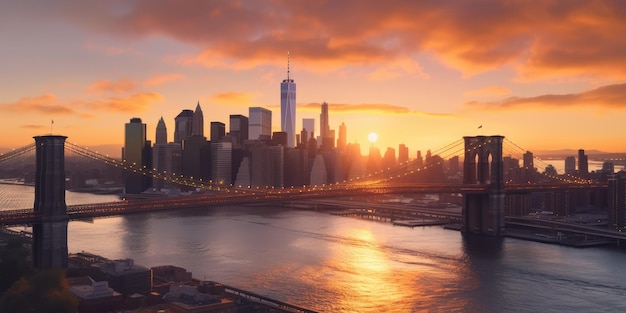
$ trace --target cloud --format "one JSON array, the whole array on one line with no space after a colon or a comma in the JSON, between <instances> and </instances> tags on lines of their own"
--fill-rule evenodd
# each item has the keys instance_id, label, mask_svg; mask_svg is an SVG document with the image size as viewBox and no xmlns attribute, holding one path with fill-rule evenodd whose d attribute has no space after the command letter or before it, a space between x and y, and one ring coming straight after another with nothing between
<instances>
[{"instance_id":1,"label":"cloud","mask_svg":"<svg viewBox=\"0 0 626 313\"><path fill-rule=\"evenodd\" d=\"M75 99L64 103L59 101L55 95L51 94L45 94L33 97L25 97L13 103L0 104L0 111L18 114L25 113L39 113L49 115L75 115L84 118L95 118L94 111L103 112L130 113L147 112L151 105L158 102L162 102L165 99L158 93L147 92L145 93L138 93L123 97L109 97L98 99Z\"/></svg>"},{"instance_id":2,"label":"cloud","mask_svg":"<svg viewBox=\"0 0 626 313\"><path fill-rule=\"evenodd\" d=\"M407 107L389 104L337 104L329 103L329 111L333 113L353 113L376 114L403 115L411 114L415 115L435 117L452 117L452 114L440 113L434 113L412 110ZM297 104L297 110L321 111L321 103L308 103L302 104L301 103Z\"/></svg>"},{"instance_id":3,"label":"cloud","mask_svg":"<svg viewBox=\"0 0 626 313\"><path fill-rule=\"evenodd\" d=\"M178 73L169 73L165 74L162 74L151 77L142 83L146 86L155 86L164 84L170 82L180 80L185 78L186 77L182 74Z\"/></svg>"},{"instance_id":4,"label":"cloud","mask_svg":"<svg viewBox=\"0 0 626 313\"><path fill-rule=\"evenodd\" d=\"M57 103L57 97L53 94L44 94L33 97L24 97L13 103L0 104L0 111L5 111L13 113L23 113L38 112L46 114L52 114L61 115L74 114L78 113L73 109L71 105L61 104Z\"/></svg>"},{"instance_id":5,"label":"cloud","mask_svg":"<svg viewBox=\"0 0 626 313\"><path fill-rule=\"evenodd\" d=\"M295 68L323 71L354 65L372 67L371 79L384 79L421 73L417 69L406 71L393 66L397 62L424 53L433 54L446 64L470 75L507 65L517 71L520 78L527 80L548 79L567 75L626 78L626 41L621 38L626 31L626 1L527 1L523 0L445 1L422 1L404 0L376 1L347 0L341 1L294 1L284 0L250 1L167 1L163 0L116 3L94 1L66 4L55 10L67 20L89 29L132 40L139 37L164 36L198 47L198 53L176 56L176 60L182 64L244 69L270 64L284 67L286 51L291 51Z\"/></svg>"},{"instance_id":6,"label":"cloud","mask_svg":"<svg viewBox=\"0 0 626 313\"><path fill-rule=\"evenodd\" d=\"M117 81L101 80L96 81L86 88L86 92L91 93L97 94L110 93L126 93L131 91L135 89L137 84L135 82L125 79Z\"/></svg>"},{"instance_id":7,"label":"cloud","mask_svg":"<svg viewBox=\"0 0 626 313\"><path fill-rule=\"evenodd\" d=\"M243 106L249 107L254 105L253 100L253 94L249 93L233 92L225 92L221 93L215 94L211 96L211 100L217 103L226 105Z\"/></svg>"},{"instance_id":8,"label":"cloud","mask_svg":"<svg viewBox=\"0 0 626 313\"><path fill-rule=\"evenodd\" d=\"M596 88L594 89L579 93L554 95L556 94L548 94L531 97L512 97L496 102L480 102L474 101L465 103L470 107L488 110L499 109L503 110L508 109L515 109L519 108L526 109L529 107L554 108L588 107L595 108L600 107L610 109L622 109L626 108L626 84L614 84Z\"/></svg>"},{"instance_id":9,"label":"cloud","mask_svg":"<svg viewBox=\"0 0 626 313\"><path fill-rule=\"evenodd\" d=\"M511 90L505 87L499 86L487 86L482 88L465 92L463 96L470 97L486 97L505 96L510 94Z\"/></svg>"},{"instance_id":10,"label":"cloud","mask_svg":"<svg viewBox=\"0 0 626 313\"><path fill-rule=\"evenodd\" d=\"M151 105L157 102L161 102L165 99L160 94L152 92L145 92L143 93L138 93L123 97L111 97L103 99L78 101L84 107L91 110L106 111L112 111L120 113L130 113L147 112Z\"/></svg>"}]
</instances>

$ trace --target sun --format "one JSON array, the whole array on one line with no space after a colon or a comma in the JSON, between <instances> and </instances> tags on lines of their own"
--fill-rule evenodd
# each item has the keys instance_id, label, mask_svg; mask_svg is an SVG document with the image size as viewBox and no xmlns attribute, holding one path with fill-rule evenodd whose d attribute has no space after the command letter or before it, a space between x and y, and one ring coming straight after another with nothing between
<instances>
[{"instance_id":1,"label":"sun","mask_svg":"<svg viewBox=\"0 0 626 313\"><path fill-rule=\"evenodd\" d=\"M372 132L368 135L368 139L372 144L376 142L378 138L378 135L376 133Z\"/></svg>"}]
</instances>

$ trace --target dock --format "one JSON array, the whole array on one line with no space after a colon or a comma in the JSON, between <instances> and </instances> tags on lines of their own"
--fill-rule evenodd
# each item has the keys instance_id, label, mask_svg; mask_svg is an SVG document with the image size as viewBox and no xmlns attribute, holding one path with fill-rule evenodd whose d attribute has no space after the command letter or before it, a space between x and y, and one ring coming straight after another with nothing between
<instances>
[{"instance_id":1,"label":"dock","mask_svg":"<svg viewBox=\"0 0 626 313\"><path fill-rule=\"evenodd\" d=\"M392 223L397 226L415 227L424 226L430 226L443 225L447 224L447 221L445 221L438 219L411 219L407 220L394 220Z\"/></svg>"}]
</instances>

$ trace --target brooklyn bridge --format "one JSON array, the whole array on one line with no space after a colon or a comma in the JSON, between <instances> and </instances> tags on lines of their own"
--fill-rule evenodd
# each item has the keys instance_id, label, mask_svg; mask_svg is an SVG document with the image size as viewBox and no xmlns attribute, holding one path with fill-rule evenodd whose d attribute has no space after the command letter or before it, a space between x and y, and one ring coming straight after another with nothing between
<instances>
[{"instance_id":1,"label":"brooklyn bridge","mask_svg":"<svg viewBox=\"0 0 626 313\"><path fill-rule=\"evenodd\" d=\"M318 186L252 188L248 186L227 186L217 183L159 172L154 169L141 168L67 142L65 136L48 135L35 137L35 143L0 156L0 164L6 161L34 150L36 155L35 200L34 209L8 210L0 211L0 226L23 225L33 225L33 259L36 266L46 268L67 266L67 221L168 210L227 205L289 202L341 198L345 199L376 195L405 194L450 194L461 195L463 199L461 213L451 213L460 223L460 229L465 232L493 236L504 236L508 225L521 225L529 223L527 219L516 218L511 212L528 211L530 204L530 194L543 193L547 203L562 215L567 215L578 204L592 204L602 208L616 201L607 184L571 176L556 176L544 173L545 179L540 183L515 184L505 181L503 166L503 147L506 141L503 136L469 136L447 146L441 151L463 158L463 179L461 184L431 183L407 183L404 178L414 176L437 164L433 163L420 164L408 162L400 166L347 181ZM66 149L76 154L136 173L208 191L192 196L136 200L126 200L108 203L66 206L64 161ZM575 233L624 240L626 235L614 229L564 223L556 221L543 220L531 223L538 227L549 228ZM409 211L414 209L394 206L377 209Z\"/></svg>"}]
</instances>

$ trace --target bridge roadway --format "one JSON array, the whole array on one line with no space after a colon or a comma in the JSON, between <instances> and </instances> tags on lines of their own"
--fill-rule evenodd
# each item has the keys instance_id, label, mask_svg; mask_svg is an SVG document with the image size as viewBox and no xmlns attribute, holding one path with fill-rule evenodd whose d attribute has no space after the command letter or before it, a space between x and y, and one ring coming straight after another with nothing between
<instances>
[{"instance_id":1,"label":"bridge roadway","mask_svg":"<svg viewBox=\"0 0 626 313\"><path fill-rule=\"evenodd\" d=\"M140 213L188 208L224 205L279 202L285 202L303 200L383 194L414 193L462 193L483 192L487 191L487 186L477 185L422 184L386 185L332 185L317 187L269 189L233 189L226 191L180 197L167 197L136 200L126 200L115 202L67 206L68 220L75 220ZM30 209L0 211L0 225L17 225L30 224L40 221L41 217Z\"/></svg>"},{"instance_id":2,"label":"bridge roadway","mask_svg":"<svg viewBox=\"0 0 626 313\"><path fill-rule=\"evenodd\" d=\"M342 184L297 188L263 189L232 189L224 191L196 195L192 196L138 200L127 200L115 202L67 206L67 219L75 220L140 213L186 208L255 203L284 202L304 200L388 194L443 193L458 193L462 194L483 193L488 191L488 185L442 184L418 184L412 183L396 184ZM606 185L598 184L572 185L558 184L554 185L506 185L506 193L526 193L540 191L544 192L548 190L593 189L606 188ZM40 221L42 217L30 209L0 211L0 225L22 225L35 223Z\"/></svg>"}]
</instances>

